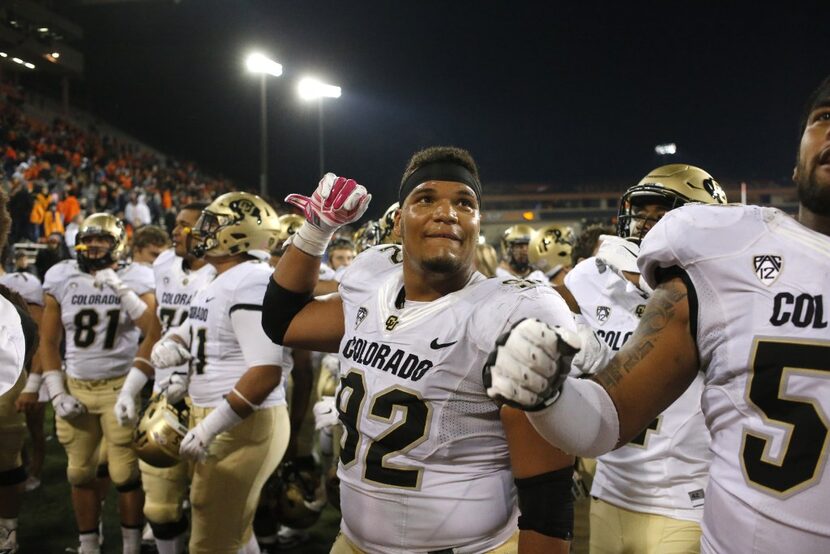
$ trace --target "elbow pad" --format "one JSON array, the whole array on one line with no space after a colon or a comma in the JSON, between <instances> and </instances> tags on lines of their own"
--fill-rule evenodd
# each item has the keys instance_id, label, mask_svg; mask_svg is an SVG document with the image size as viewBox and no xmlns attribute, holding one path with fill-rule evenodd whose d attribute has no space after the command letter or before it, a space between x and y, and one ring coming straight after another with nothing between
<instances>
[{"instance_id":1,"label":"elbow pad","mask_svg":"<svg viewBox=\"0 0 830 554\"><path fill-rule=\"evenodd\" d=\"M288 290L276 283L272 277L269 281L264 297L261 323L264 331L271 341L282 346L285 333L295 315L301 311L305 305L312 301L313 297L311 291L303 293L296 293Z\"/></svg>"}]
</instances>

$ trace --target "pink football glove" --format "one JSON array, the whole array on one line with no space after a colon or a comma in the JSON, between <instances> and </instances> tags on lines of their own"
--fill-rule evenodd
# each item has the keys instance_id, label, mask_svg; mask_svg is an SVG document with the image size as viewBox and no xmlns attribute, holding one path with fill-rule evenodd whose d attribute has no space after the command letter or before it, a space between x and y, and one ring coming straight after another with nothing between
<instances>
[{"instance_id":1,"label":"pink football glove","mask_svg":"<svg viewBox=\"0 0 830 554\"><path fill-rule=\"evenodd\" d=\"M326 233L332 233L341 226L358 220L364 214L372 197L364 187L352 179L337 176L332 173L326 173L321 180L310 198L299 194L291 194L286 197L285 201L302 209L308 222Z\"/></svg>"}]
</instances>

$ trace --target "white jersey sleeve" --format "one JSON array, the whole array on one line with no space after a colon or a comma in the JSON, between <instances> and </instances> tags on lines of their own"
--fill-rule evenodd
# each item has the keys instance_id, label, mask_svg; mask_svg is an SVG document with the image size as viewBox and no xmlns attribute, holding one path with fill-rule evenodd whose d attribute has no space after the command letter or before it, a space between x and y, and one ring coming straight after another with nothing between
<instances>
[{"instance_id":1,"label":"white jersey sleeve","mask_svg":"<svg viewBox=\"0 0 830 554\"><path fill-rule=\"evenodd\" d=\"M0 294L0 397L8 392L17 382L24 368L25 354L25 338L19 313L13 304Z\"/></svg>"},{"instance_id":2,"label":"white jersey sleeve","mask_svg":"<svg viewBox=\"0 0 830 554\"><path fill-rule=\"evenodd\" d=\"M125 284L139 296L155 291L155 279L153 269L146 265L138 263L131 263L118 271L119 276Z\"/></svg>"},{"instance_id":3,"label":"white jersey sleeve","mask_svg":"<svg viewBox=\"0 0 830 554\"><path fill-rule=\"evenodd\" d=\"M36 305L43 306L43 288L40 281L32 274L25 272L6 273L0 277L0 284L4 285L11 290L20 294L27 303Z\"/></svg>"},{"instance_id":4,"label":"white jersey sleeve","mask_svg":"<svg viewBox=\"0 0 830 554\"><path fill-rule=\"evenodd\" d=\"M639 265L650 284L657 284L660 268L680 267L688 277L691 319L705 381L702 408L712 436L713 461L709 479L739 502L769 518L802 531L830 537L830 520L826 515L826 500L830 494L830 475L827 470L830 435L830 314L823 301L830 298L830 237L810 230L776 209L753 206L713 206L689 205L670 212L649 232L642 245ZM746 528L730 528L728 533L735 536L755 533L755 521L746 520ZM732 552L728 535L709 540Z\"/></svg>"}]
</instances>

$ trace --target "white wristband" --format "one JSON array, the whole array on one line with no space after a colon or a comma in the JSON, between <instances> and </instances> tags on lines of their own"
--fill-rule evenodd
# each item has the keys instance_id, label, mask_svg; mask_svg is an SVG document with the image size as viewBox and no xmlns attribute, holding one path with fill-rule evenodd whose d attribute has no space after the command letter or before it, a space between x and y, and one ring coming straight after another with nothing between
<instances>
[{"instance_id":1,"label":"white wristband","mask_svg":"<svg viewBox=\"0 0 830 554\"><path fill-rule=\"evenodd\" d=\"M206 417L200 424L206 433L213 437L232 428L238 424L243 420L232 408L229 403L225 400Z\"/></svg>"},{"instance_id":2,"label":"white wristband","mask_svg":"<svg viewBox=\"0 0 830 554\"><path fill-rule=\"evenodd\" d=\"M129 372L122 386L121 392L135 398L149 379L141 370L136 367L132 367Z\"/></svg>"},{"instance_id":3,"label":"white wristband","mask_svg":"<svg viewBox=\"0 0 830 554\"><path fill-rule=\"evenodd\" d=\"M43 374L43 379L45 382L50 400L67 392L64 383L64 377L61 370L46 370Z\"/></svg>"},{"instance_id":4,"label":"white wristband","mask_svg":"<svg viewBox=\"0 0 830 554\"><path fill-rule=\"evenodd\" d=\"M148 307L146 303L132 290L127 289L123 291L119 291L122 306L126 311L130 318L134 321L140 318L144 313Z\"/></svg>"},{"instance_id":5,"label":"white wristband","mask_svg":"<svg viewBox=\"0 0 830 554\"><path fill-rule=\"evenodd\" d=\"M325 231L317 227L306 221L298 230L297 232L288 239L287 243L314 257L322 257L334 233L334 230L329 231Z\"/></svg>"},{"instance_id":6,"label":"white wristband","mask_svg":"<svg viewBox=\"0 0 830 554\"><path fill-rule=\"evenodd\" d=\"M21 393L38 393L43 379L42 375L38 373L29 373L26 384Z\"/></svg>"}]
</instances>

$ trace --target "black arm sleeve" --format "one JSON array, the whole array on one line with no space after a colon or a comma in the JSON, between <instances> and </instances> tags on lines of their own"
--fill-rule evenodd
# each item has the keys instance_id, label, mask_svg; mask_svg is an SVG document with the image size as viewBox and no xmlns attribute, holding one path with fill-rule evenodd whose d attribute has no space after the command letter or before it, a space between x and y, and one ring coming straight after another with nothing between
<instances>
[{"instance_id":1,"label":"black arm sleeve","mask_svg":"<svg viewBox=\"0 0 830 554\"><path fill-rule=\"evenodd\" d=\"M300 312L305 305L312 301L313 297L312 292L296 293L282 287L271 278L269 282L264 296L262 310L262 327L267 336L275 343L282 345L285 333L295 315Z\"/></svg>"}]
</instances>

